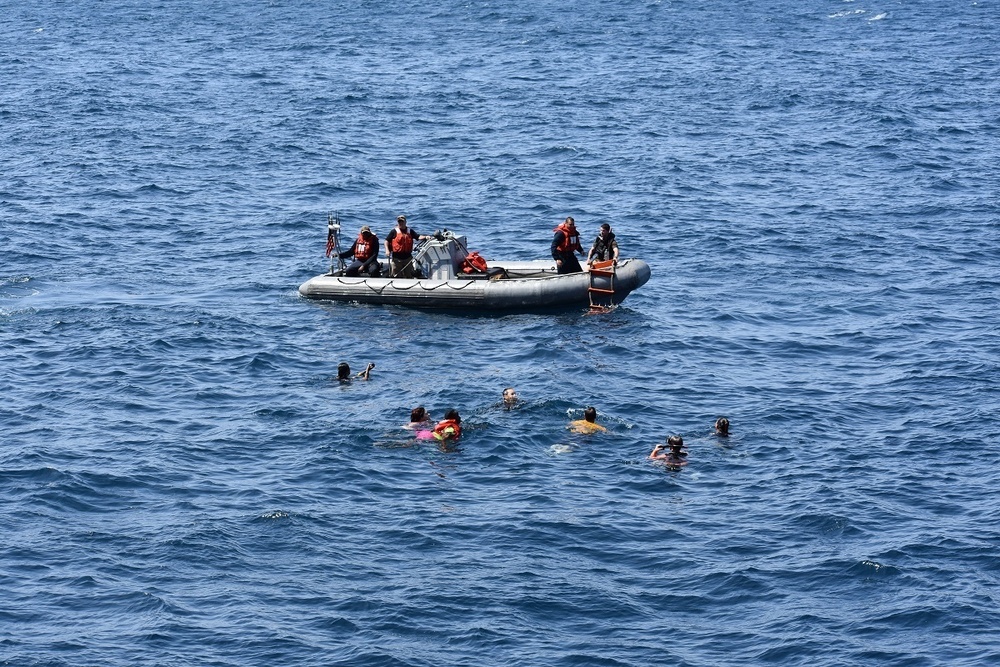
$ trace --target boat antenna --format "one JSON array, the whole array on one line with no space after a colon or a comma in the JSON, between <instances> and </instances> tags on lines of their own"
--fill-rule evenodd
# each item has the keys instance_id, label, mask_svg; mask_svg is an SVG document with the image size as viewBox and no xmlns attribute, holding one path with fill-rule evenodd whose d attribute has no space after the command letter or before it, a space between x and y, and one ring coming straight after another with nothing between
<instances>
[{"instance_id":1,"label":"boat antenna","mask_svg":"<svg viewBox=\"0 0 1000 667\"><path fill-rule=\"evenodd\" d=\"M332 214L328 214L328 234L326 250L326 255L331 258L330 274L334 274L334 264L342 272L345 268L344 260L340 257L341 250L340 243L340 234L341 226L339 216L339 211Z\"/></svg>"}]
</instances>

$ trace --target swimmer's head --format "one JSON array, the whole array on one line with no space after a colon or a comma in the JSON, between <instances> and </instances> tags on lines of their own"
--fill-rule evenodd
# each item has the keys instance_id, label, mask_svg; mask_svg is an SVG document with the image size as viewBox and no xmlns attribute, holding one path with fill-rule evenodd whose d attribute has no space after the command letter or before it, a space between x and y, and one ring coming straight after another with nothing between
<instances>
[{"instance_id":1,"label":"swimmer's head","mask_svg":"<svg viewBox=\"0 0 1000 667\"><path fill-rule=\"evenodd\" d=\"M502 394L504 403L509 405L515 403L518 399L518 395L515 389L510 387L504 389Z\"/></svg>"},{"instance_id":2,"label":"swimmer's head","mask_svg":"<svg viewBox=\"0 0 1000 667\"><path fill-rule=\"evenodd\" d=\"M714 427L716 431L717 435L724 436L729 436L729 420L725 417L721 417L716 420Z\"/></svg>"},{"instance_id":3,"label":"swimmer's head","mask_svg":"<svg viewBox=\"0 0 1000 667\"><path fill-rule=\"evenodd\" d=\"M445 420L452 420L461 423L461 418L457 410L453 409L449 409L445 414Z\"/></svg>"},{"instance_id":4,"label":"swimmer's head","mask_svg":"<svg viewBox=\"0 0 1000 667\"><path fill-rule=\"evenodd\" d=\"M338 379L342 380L350 378L351 371L349 365L345 362L341 362L338 366Z\"/></svg>"},{"instance_id":5,"label":"swimmer's head","mask_svg":"<svg viewBox=\"0 0 1000 667\"><path fill-rule=\"evenodd\" d=\"M674 450L677 450L683 447L683 438L679 435L672 435L667 438L667 443L670 448Z\"/></svg>"},{"instance_id":6,"label":"swimmer's head","mask_svg":"<svg viewBox=\"0 0 1000 667\"><path fill-rule=\"evenodd\" d=\"M423 406L419 406L411 409L410 422L419 422L426 421L428 417L426 410Z\"/></svg>"},{"instance_id":7,"label":"swimmer's head","mask_svg":"<svg viewBox=\"0 0 1000 667\"><path fill-rule=\"evenodd\" d=\"M588 406L584 412L584 419L589 422L595 422L597 414L596 408L592 406Z\"/></svg>"}]
</instances>

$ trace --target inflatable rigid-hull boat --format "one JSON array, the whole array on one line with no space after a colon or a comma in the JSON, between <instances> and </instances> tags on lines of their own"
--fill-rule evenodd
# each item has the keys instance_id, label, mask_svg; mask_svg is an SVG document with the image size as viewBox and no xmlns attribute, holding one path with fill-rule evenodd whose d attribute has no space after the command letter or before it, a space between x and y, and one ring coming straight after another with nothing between
<instances>
[{"instance_id":1,"label":"inflatable rigid-hull boat","mask_svg":"<svg viewBox=\"0 0 1000 667\"><path fill-rule=\"evenodd\" d=\"M314 277L299 287L299 293L305 298L375 304L398 305L427 309L455 309L493 311L531 310L561 307L607 307L619 304L634 290L646 283L651 275L649 265L640 259L626 259L617 263L606 262L578 273L558 275L554 261L488 261L486 271L467 273L461 271L461 262L455 259L451 271L442 270L432 262L425 263L420 272L430 277L411 279L367 276L347 277L342 271ZM429 253L425 252L422 259L427 259Z\"/></svg>"}]
</instances>

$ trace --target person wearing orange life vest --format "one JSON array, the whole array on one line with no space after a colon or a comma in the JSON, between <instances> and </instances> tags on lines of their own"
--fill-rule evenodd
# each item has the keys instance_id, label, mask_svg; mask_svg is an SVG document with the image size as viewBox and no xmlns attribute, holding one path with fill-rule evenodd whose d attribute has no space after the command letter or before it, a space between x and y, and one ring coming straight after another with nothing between
<instances>
[{"instance_id":1,"label":"person wearing orange life vest","mask_svg":"<svg viewBox=\"0 0 1000 667\"><path fill-rule=\"evenodd\" d=\"M461 435L461 418L457 410L451 409L445 413L445 419L438 423L434 428L432 432L435 439L439 441L452 440L457 440Z\"/></svg>"},{"instance_id":2,"label":"person wearing orange life vest","mask_svg":"<svg viewBox=\"0 0 1000 667\"><path fill-rule=\"evenodd\" d=\"M556 263L558 274L565 274L581 272L582 268L574 253L583 254L579 233L576 229L574 217L567 217L563 223L553 229L554 237L551 246L551 254Z\"/></svg>"},{"instance_id":3,"label":"person wearing orange life vest","mask_svg":"<svg viewBox=\"0 0 1000 667\"><path fill-rule=\"evenodd\" d=\"M376 261L379 249L378 238L372 232L369 226L365 225L361 227L358 237L349 249L338 256L342 259L353 256L353 261L345 270L345 276L353 277L358 276L363 272L373 275L377 266Z\"/></svg>"},{"instance_id":4,"label":"person wearing orange life vest","mask_svg":"<svg viewBox=\"0 0 1000 667\"><path fill-rule=\"evenodd\" d=\"M412 260L412 252L415 240L426 240L432 237L421 235L414 230L407 227L407 221L405 215L399 215L397 219L397 225L387 235L385 242L386 251L390 259L390 277L414 278L414 268Z\"/></svg>"}]
</instances>

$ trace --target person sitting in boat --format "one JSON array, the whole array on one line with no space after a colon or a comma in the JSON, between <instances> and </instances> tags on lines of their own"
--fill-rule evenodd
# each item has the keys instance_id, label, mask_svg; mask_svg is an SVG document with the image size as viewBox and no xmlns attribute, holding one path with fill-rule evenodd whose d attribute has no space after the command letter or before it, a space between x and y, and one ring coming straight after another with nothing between
<instances>
[{"instance_id":1,"label":"person sitting in boat","mask_svg":"<svg viewBox=\"0 0 1000 667\"><path fill-rule=\"evenodd\" d=\"M596 424L597 412L593 406L587 406L584 412L584 419L572 421L567 425L567 429L577 433L586 434L591 434L601 432L608 432L604 426Z\"/></svg>"},{"instance_id":2,"label":"person sitting in boat","mask_svg":"<svg viewBox=\"0 0 1000 667\"><path fill-rule=\"evenodd\" d=\"M410 422L403 427L412 430L419 430L427 427L430 417L423 405L412 409L410 415Z\"/></svg>"},{"instance_id":3,"label":"person sitting in boat","mask_svg":"<svg viewBox=\"0 0 1000 667\"><path fill-rule=\"evenodd\" d=\"M461 418L457 410L451 409L445 413L445 419L438 423L434 428L432 432L434 438L439 441L447 441L460 439L461 433Z\"/></svg>"},{"instance_id":4,"label":"person sitting in boat","mask_svg":"<svg viewBox=\"0 0 1000 667\"><path fill-rule=\"evenodd\" d=\"M372 232L369 226L365 225L361 227L358 237L347 251L340 253L339 257L342 259L353 256L353 262L346 268L344 276L355 277L363 273L374 275L378 273L377 255L379 251L378 238Z\"/></svg>"},{"instance_id":5,"label":"person sitting in boat","mask_svg":"<svg viewBox=\"0 0 1000 667\"><path fill-rule=\"evenodd\" d=\"M390 277L397 278L414 278L414 267L412 259L412 252L415 240L426 240L432 237L420 235L417 231L407 227L407 221L405 215L397 216L397 225L387 235L385 242L386 251L390 259Z\"/></svg>"},{"instance_id":6,"label":"person sitting in boat","mask_svg":"<svg viewBox=\"0 0 1000 667\"><path fill-rule=\"evenodd\" d=\"M581 273L582 269L574 253L583 253L578 231L576 230L574 217L567 217L563 223L553 229L554 235L551 247L551 254L556 263L558 274Z\"/></svg>"},{"instance_id":7,"label":"person sitting in boat","mask_svg":"<svg viewBox=\"0 0 1000 667\"><path fill-rule=\"evenodd\" d=\"M716 435L720 437L729 437L729 420L725 417L719 417L716 421L714 425Z\"/></svg>"},{"instance_id":8,"label":"person sitting in boat","mask_svg":"<svg viewBox=\"0 0 1000 667\"><path fill-rule=\"evenodd\" d=\"M682 437L678 435L671 435L667 440L667 444L657 444L651 453L648 458L653 460L660 461L671 467L679 467L687 465L687 451L684 450Z\"/></svg>"},{"instance_id":9,"label":"person sitting in boat","mask_svg":"<svg viewBox=\"0 0 1000 667\"><path fill-rule=\"evenodd\" d=\"M351 371L349 364L345 362L341 362L338 366L338 380L343 383L351 382L352 378ZM359 378L365 380L370 380L370 373L375 367L375 363L369 363L364 371L357 374L354 378Z\"/></svg>"},{"instance_id":10,"label":"person sitting in boat","mask_svg":"<svg viewBox=\"0 0 1000 667\"><path fill-rule=\"evenodd\" d=\"M586 262L589 266L598 261L606 261L610 260L617 263L619 256L619 250L615 235L608 223L603 223L600 227L600 231L593 244L588 254Z\"/></svg>"}]
</instances>

